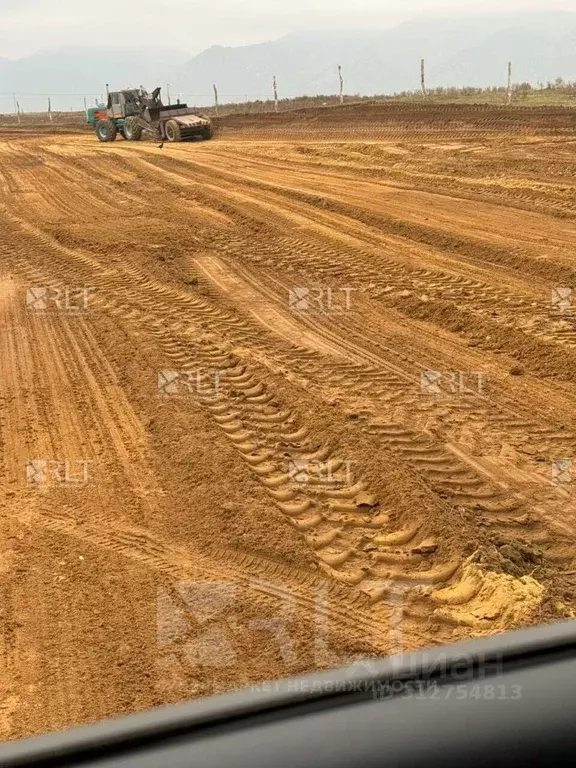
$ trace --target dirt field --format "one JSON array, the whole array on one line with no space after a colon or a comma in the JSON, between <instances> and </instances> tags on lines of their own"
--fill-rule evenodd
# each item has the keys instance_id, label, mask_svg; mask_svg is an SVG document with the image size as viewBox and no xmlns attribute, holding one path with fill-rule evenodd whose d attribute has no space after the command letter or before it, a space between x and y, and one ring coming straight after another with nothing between
<instances>
[{"instance_id":1,"label":"dirt field","mask_svg":"<svg viewBox=\"0 0 576 768\"><path fill-rule=\"evenodd\" d=\"M516 112L438 108L427 116L397 106L387 119L362 109L287 118L229 119L214 142L158 147L151 142L99 144L93 136L4 135L0 137L0 564L1 612L0 735L7 740L369 657L572 616L574 605L576 408L576 143L567 110Z\"/></svg>"}]
</instances>

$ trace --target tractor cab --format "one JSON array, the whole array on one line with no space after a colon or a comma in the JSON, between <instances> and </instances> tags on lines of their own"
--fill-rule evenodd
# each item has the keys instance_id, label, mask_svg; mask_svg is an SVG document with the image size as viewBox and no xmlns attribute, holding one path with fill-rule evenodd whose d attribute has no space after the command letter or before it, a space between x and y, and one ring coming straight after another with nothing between
<instances>
[{"instance_id":1,"label":"tractor cab","mask_svg":"<svg viewBox=\"0 0 576 768\"><path fill-rule=\"evenodd\" d=\"M139 116L141 112L142 99L146 96L145 92L139 89L131 89L127 90L110 92L108 98L107 108L109 116L114 119L124 119L131 116Z\"/></svg>"}]
</instances>

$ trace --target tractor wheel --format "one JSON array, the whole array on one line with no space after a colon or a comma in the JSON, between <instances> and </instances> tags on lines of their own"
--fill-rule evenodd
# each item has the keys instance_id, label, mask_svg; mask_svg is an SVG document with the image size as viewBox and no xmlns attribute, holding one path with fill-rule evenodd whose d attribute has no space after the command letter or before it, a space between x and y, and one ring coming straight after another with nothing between
<instances>
[{"instance_id":1,"label":"tractor wheel","mask_svg":"<svg viewBox=\"0 0 576 768\"><path fill-rule=\"evenodd\" d=\"M173 143L182 141L182 135L180 126L177 122L173 120L168 120L165 126L165 130L166 138L168 141Z\"/></svg>"},{"instance_id":2,"label":"tractor wheel","mask_svg":"<svg viewBox=\"0 0 576 768\"><path fill-rule=\"evenodd\" d=\"M101 142L111 142L115 140L118 132L117 124L111 119L97 121L96 130L98 138Z\"/></svg>"},{"instance_id":3,"label":"tractor wheel","mask_svg":"<svg viewBox=\"0 0 576 768\"><path fill-rule=\"evenodd\" d=\"M140 141L142 137L143 131L142 127L137 120L132 117L128 117L124 123L124 130L125 138L130 141Z\"/></svg>"}]
</instances>

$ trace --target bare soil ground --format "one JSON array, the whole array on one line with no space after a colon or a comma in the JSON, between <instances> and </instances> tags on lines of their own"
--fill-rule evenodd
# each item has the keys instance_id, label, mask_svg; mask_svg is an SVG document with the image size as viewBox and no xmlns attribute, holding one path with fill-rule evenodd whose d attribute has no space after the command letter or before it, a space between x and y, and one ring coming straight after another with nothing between
<instances>
[{"instance_id":1,"label":"bare soil ground","mask_svg":"<svg viewBox=\"0 0 576 768\"><path fill-rule=\"evenodd\" d=\"M576 307L576 143L568 110L516 111L442 107L425 112L399 106L385 115L362 108L277 117L226 118L215 141L159 147L150 142L99 144L93 135L0 135L0 567L1 611L0 734L8 740L403 649L416 648L572 616L574 606Z\"/></svg>"}]
</instances>

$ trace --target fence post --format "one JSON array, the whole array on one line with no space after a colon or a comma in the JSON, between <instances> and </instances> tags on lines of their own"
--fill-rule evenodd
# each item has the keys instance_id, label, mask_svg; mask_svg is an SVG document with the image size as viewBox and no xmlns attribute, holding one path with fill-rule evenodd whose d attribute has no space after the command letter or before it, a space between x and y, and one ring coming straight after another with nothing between
<instances>
[{"instance_id":1,"label":"fence post","mask_svg":"<svg viewBox=\"0 0 576 768\"><path fill-rule=\"evenodd\" d=\"M14 93L13 92L14 109L14 113L17 118L18 123L19 125L21 121L20 114L20 109L16 94Z\"/></svg>"},{"instance_id":2,"label":"fence post","mask_svg":"<svg viewBox=\"0 0 576 768\"><path fill-rule=\"evenodd\" d=\"M279 111L278 95L277 82L277 80L276 75L274 75L273 80L274 102L275 113Z\"/></svg>"},{"instance_id":3,"label":"fence post","mask_svg":"<svg viewBox=\"0 0 576 768\"><path fill-rule=\"evenodd\" d=\"M425 59L421 58L421 87L422 97L426 97L427 93L426 92L425 67Z\"/></svg>"},{"instance_id":4,"label":"fence post","mask_svg":"<svg viewBox=\"0 0 576 768\"><path fill-rule=\"evenodd\" d=\"M213 84L214 95L215 105L215 114L218 115L219 111L219 107L218 90L216 84Z\"/></svg>"},{"instance_id":5,"label":"fence post","mask_svg":"<svg viewBox=\"0 0 576 768\"><path fill-rule=\"evenodd\" d=\"M340 85L340 104L344 104L344 84L341 65L338 65L338 69Z\"/></svg>"}]
</instances>

